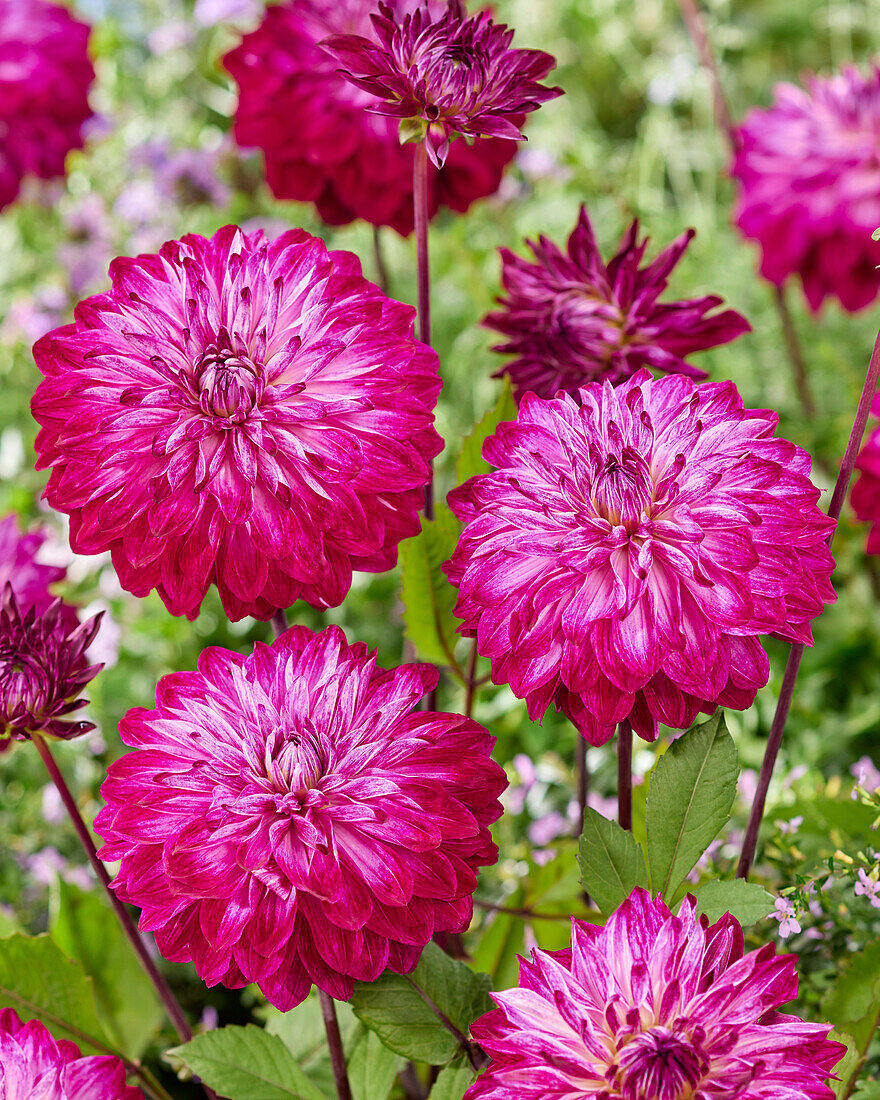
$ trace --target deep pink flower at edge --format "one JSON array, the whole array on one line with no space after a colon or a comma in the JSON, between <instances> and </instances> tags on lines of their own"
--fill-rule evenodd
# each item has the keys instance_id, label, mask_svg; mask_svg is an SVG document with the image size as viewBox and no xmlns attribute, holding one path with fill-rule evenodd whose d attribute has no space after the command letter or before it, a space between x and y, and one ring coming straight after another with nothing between
<instances>
[{"instance_id":1,"label":"deep pink flower at edge","mask_svg":"<svg viewBox=\"0 0 880 1100\"><path fill-rule=\"evenodd\" d=\"M696 385L678 374L653 379L643 370L615 388L593 383L580 391L578 401L566 395L547 401L526 393L515 422L503 424L484 445L483 457L498 469L471 479L449 495L450 506L465 526L446 573L460 591L456 610L464 636L477 638L480 653L491 659L493 682L509 684L537 720L551 703L568 716L593 745L612 738L616 723L628 718L641 738L655 739L659 723L685 729L701 710L711 714L718 705L744 710L768 679L768 660L758 638L764 634L810 644L810 621L835 597L829 580L834 563L825 540L834 524L817 508L819 492L809 480L810 460L805 452L773 434L778 417L767 410L746 410L732 382Z\"/></svg>"},{"instance_id":2,"label":"deep pink flower at edge","mask_svg":"<svg viewBox=\"0 0 880 1100\"><path fill-rule=\"evenodd\" d=\"M751 329L744 317L733 310L713 311L723 300L714 295L676 302L659 302L669 277L695 234L690 229L642 267L648 239L638 240L639 223L634 221L613 258L606 265L602 260L586 208L582 207L566 253L545 236L528 243L536 259L533 263L501 248L503 285L508 295L499 299L501 308L488 315L482 324L507 338L493 350L516 356L495 375L510 375L517 398L530 391L542 397L554 397L561 388L574 396L582 385L607 380L616 385L643 367L704 379L707 374L685 361L687 355L732 341Z\"/></svg>"},{"instance_id":3,"label":"deep pink flower at edge","mask_svg":"<svg viewBox=\"0 0 880 1100\"><path fill-rule=\"evenodd\" d=\"M49 590L49 586L63 580L66 573L65 568L41 563L37 559L40 549L48 536L42 529L20 533L17 515L11 514L0 519L0 595L8 582L11 586L23 612L34 606L40 613L46 611L56 598ZM64 604L63 615L72 630L77 624L75 608Z\"/></svg>"},{"instance_id":4,"label":"deep pink flower at edge","mask_svg":"<svg viewBox=\"0 0 880 1100\"><path fill-rule=\"evenodd\" d=\"M808 1023L777 1009L797 995L796 955L776 956L772 943L745 955L742 928L728 913L712 926L705 916L695 918L693 898L686 899L675 917L661 900L638 887L602 927L573 919L571 949L551 952L534 949L529 960L520 960L520 987L491 995L498 1007L472 1025L472 1035L493 1059L485 1073L465 1092L465 1100L565 1100L574 1096L604 1100L831 1100L834 1092L824 1083L845 1053L845 1045L828 1040L830 1025Z\"/></svg>"},{"instance_id":5,"label":"deep pink flower at edge","mask_svg":"<svg viewBox=\"0 0 880 1100\"><path fill-rule=\"evenodd\" d=\"M381 669L363 644L350 645L336 626L317 634L295 626L269 646L258 643L248 658L215 647L200 654L197 672L172 674L159 681L156 710L132 709L121 722L121 739L137 750L111 765L102 792L107 804L94 823L106 842L100 857L121 863L114 885L119 897L142 908L141 929L154 932L160 952L171 961L192 961L205 982L236 988L255 981L273 1004L285 1011L304 1000L313 983L341 1001L351 998L354 980L374 981L385 968L409 972L435 931L463 932L470 923L477 868L494 863L498 854L487 827L502 814L497 797L507 784L504 772L489 758L494 739L480 726L462 716L416 710L419 699L437 684L437 671L427 664Z\"/></svg>"},{"instance_id":6,"label":"deep pink flower at edge","mask_svg":"<svg viewBox=\"0 0 880 1100\"><path fill-rule=\"evenodd\" d=\"M78 1046L71 1041L55 1038L39 1020L23 1022L11 1008L0 1009L0 1094L13 1100L28 1098L35 1100L145 1100L140 1089L126 1085L125 1067L120 1059L112 1056L83 1056Z\"/></svg>"},{"instance_id":7,"label":"deep pink flower at edge","mask_svg":"<svg viewBox=\"0 0 880 1100\"><path fill-rule=\"evenodd\" d=\"M872 525L867 542L867 552L871 554L880 554L880 428L875 426L863 445L856 464L859 476L851 491L851 504L858 518ZM880 395L874 398L871 411L874 416L880 416Z\"/></svg>"},{"instance_id":8,"label":"deep pink flower at edge","mask_svg":"<svg viewBox=\"0 0 880 1100\"><path fill-rule=\"evenodd\" d=\"M731 170L740 185L735 220L743 235L756 241L762 250L761 274L779 287L789 275L799 275L809 307L817 311L826 297L835 295L847 311L862 309L874 300L880 287L880 243L871 238L880 221L880 70L873 64L865 77L853 65L828 78L810 77L805 90L789 83L777 85L771 108L751 110L739 132L741 146Z\"/></svg>"},{"instance_id":9,"label":"deep pink flower at edge","mask_svg":"<svg viewBox=\"0 0 880 1100\"><path fill-rule=\"evenodd\" d=\"M72 17L65 7L40 0L0 0L0 210L16 198L23 177L29 173L45 179L63 175L66 153L82 146L81 127L91 114L87 96L95 74L87 50L90 28Z\"/></svg>"},{"instance_id":10,"label":"deep pink flower at edge","mask_svg":"<svg viewBox=\"0 0 880 1100\"><path fill-rule=\"evenodd\" d=\"M468 17L463 0L450 0L440 16L434 5L420 4L415 8L380 3L372 19L374 31L370 39L357 34L331 35L320 44L338 60L341 73L353 84L377 98L365 109L406 122L420 132L433 165L442 167L450 151L451 140L457 135L523 140L521 117L537 109L542 103L562 94L562 90L539 83L555 65L555 59L543 51L512 48L513 31L493 21L490 12L482 11Z\"/></svg>"},{"instance_id":11,"label":"deep pink flower at edge","mask_svg":"<svg viewBox=\"0 0 880 1100\"><path fill-rule=\"evenodd\" d=\"M262 24L224 57L224 64L240 87L234 129L238 144L263 150L268 184L276 198L312 202L325 222L338 226L360 218L376 226L388 225L405 236L413 230L413 146L399 142L397 121L365 110L376 98L351 84L337 73L337 62L316 43L331 34L353 31L370 38L374 33L368 15L376 8L372 0L290 0L267 8ZM455 141L443 169L429 171L429 212L432 217L442 205L463 213L476 200L495 193L505 168L517 151L515 141L487 138L471 144ZM415 11L416 0L398 0L399 11ZM441 0L431 0L430 11L440 12L445 6Z\"/></svg>"},{"instance_id":12,"label":"deep pink flower at edge","mask_svg":"<svg viewBox=\"0 0 880 1100\"><path fill-rule=\"evenodd\" d=\"M62 600L57 599L42 613L32 606L26 611L20 607L11 586L8 582L0 597L0 745L9 740L24 741L37 734L67 740L93 730L94 724L85 720L73 720L71 715L89 702L79 694L103 666L89 663L87 651L97 632L103 612L71 629Z\"/></svg>"},{"instance_id":13,"label":"deep pink flower at edge","mask_svg":"<svg viewBox=\"0 0 880 1100\"><path fill-rule=\"evenodd\" d=\"M78 553L109 551L123 587L141 597L155 587L171 612L194 618L210 583L216 583L227 615L236 620L249 613L265 620L300 597L321 608L340 603L351 585L352 570L383 571L394 566L399 540L416 534L431 462L443 445L433 426L433 411L440 388L436 353L413 338L414 310L388 298L363 278L355 255L333 251L300 229L270 241L228 226L209 239L194 235L164 245L160 254L113 261L111 292L79 303L75 323L47 335L33 349L44 378L31 404L42 429L37 437L38 466L53 468L45 494L53 507L70 515L70 546Z\"/></svg>"}]
</instances>

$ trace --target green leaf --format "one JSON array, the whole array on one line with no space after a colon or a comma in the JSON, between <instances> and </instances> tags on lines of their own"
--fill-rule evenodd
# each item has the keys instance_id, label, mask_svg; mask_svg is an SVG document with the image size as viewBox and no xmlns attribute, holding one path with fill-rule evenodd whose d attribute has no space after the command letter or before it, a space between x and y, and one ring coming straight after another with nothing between
<instances>
[{"instance_id":1,"label":"green leaf","mask_svg":"<svg viewBox=\"0 0 880 1100\"><path fill-rule=\"evenodd\" d=\"M717 922L728 911L741 925L749 925L767 917L774 910L774 898L758 884L747 882L742 879L708 881L692 891L697 903L696 910L699 915L705 913L711 923Z\"/></svg>"},{"instance_id":2,"label":"green leaf","mask_svg":"<svg viewBox=\"0 0 880 1100\"><path fill-rule=\"evenodd\" d=\"M454 650L457 639L458 620L453 613L458 594L442 571L441 565L452 556L458 541L460 525L446 505L438 503L435 520L422 520L421 534L400 543L403 614L406 635L414 644L421 658L442 665L455 665Z\"/></svg>"},{"instance_id":3,"label":"green leaf","mask_svg":"<svg viewBox=\"0 0 880 1100\"><path fill-rule=\"evenodd\" d=\"M359 1024L351 1052L347 1052L348 1076L354 1100L387 1100L397 1074L402 1065L403 1060L383 1044L376 1033Z\"/></svg>"},{"instance_id":4,"label":"green leaf","mask_svg":"<svg viewBox=\"0 0 880 1100\"><path fill-rule=\"evenodd\" d=\"M727 821L735 797L738 769L736 748L724 722L723 712L719 710L709 721L694 727L671 745L658 762L653 774L646 809L647 851L652 888L661 892L667 901L672 899L676 889Z\"/></svg>"},{"instance_id":5,"label":"green leaf","mask_svg":"<svg viewBox=\"0 0 880 1100\"><path fill-rule=\"evenodd\" d=\"M506 376L504 380L504 387L495 406L476 424L473 431L464 441L461 453L456 463L456 477L459 485L471 477L489 472L493 468L482 457L482 449L484 441L495 433L500 423L515 420L517 415L517 406L513 396L510 378Z\"/></svg>"},{"instance_id":6,"label":"green leaf","mask_svg":"<svg viewBox=\"0 0 880 1100\"><path fill-rule=\"evenodd\" d=\"M457 1059L442 1069L429 1094L429 1100L462 1100L464 1093L476 1079L476 1075L468 1059Z\"/></svg>"},{"instance_id":7,"label":"green leaf","mask_svg":"<svg viewBox=\"0 0 880 1100\"><path fill-rule=\"evenodd\" d=\"M4 938L21 931L20 925L13 911L0 904L0 938Z\"/></svg>"},{"instance_id":8,"label":"green leaf","mask_svg":"<svg viewBox=\"0 0 880 1100\"><path fill-rule=\"evenodd\" d=\"M55 1036L75 1040L85 1053L104 1052L111 1045L97 1017L92 983L78 963L67 957L48 936L27 937L18 933L0 941L0 1008L11 1007L24 1019L37 1019L44 1023Z\"/></svg>"},{"instance_id":9,"label":"green leaf","mask_svg":"<svg viewBox=\"0 0 880 1100\"><path fill-rule=\"evenodd\" d=\"M828 1035L828 1040L842 1042L847 1046L847 1052L844 1057L834 1068L834 1072L838 1080L831 1083L836 1097L841 1100L851 1094L849 1088L853 1075L860 1069L861 1057L854 1040L850 1035L833 1030Z\"/></svg>"},{"instance_id":10,"label":"green leaf","mask_svg":"<svg viewBox=\"0 0 880 1100\"><path fill-rule=\"evenodd\" d=\"M581 871L581 882L585 891L589 893L604 914L609 915L627 898L636 886L648 887L644 855L633 835L591 808L587 808L580 843L578 861Z\"/></svg>"},{"instance_id":11,"label":"green leaf","mask_svg":"<svg viewBox=\"0 0 880 1100\"><path fill-rule=\"evenodd\" d=\"M163 1018L162 1005L150 980L143 969L112 910L101 895L82 891L58 879L53 905L54 913L50 928L52 938L64 952L81 963L94 982L95 1001L99 1017L114 1045L132 1059L140 1057L161 1025Z\"/></svg>"},{"instance_id":12,"label":"green leaf","mask_svg":"<svg viewBox=\"0 0 880 1100\"><path fill-rule=\"evenodd\" d=\"M229 1100L327 1100L326 1096L311 1082L280 1038L254 1025L225 1027L198 1035L188 1043L171 1049L166 1053L179 1060L210 1087Z\"/></svg>"},{"instance_id":13,"label":"green leaf","mask_svg":"<svg viewBox=\"0 0 880 1100\"><path fill-rule=\"evenodd\" d=\"M284 1014L271 1006L267 1006L259 1012L266 1021L266 1031L280 1037L301 1068L315 1085L329 1096L335 1096L336 1090L318 992L314 988L304 1002ZM346 1059L350 1058L356 1042L363 1031L363 1027L357 1020L349 1005L343 1002L336 1002L336 1013Z\"/></svg>"},{"instance_id":14,"label":"green leaf","mask_svg":"<svg viewBox=\"0 0 880 1100\"><path fill-rule=\"evenodd\" d=\"M461 1041L439 1018L432 1005L442 1013L457 1032L466 1039L472 1021L494 1007L488 995L490 984L489 975L475 973L462 963L448 956L433 941L426 946L417 968L408 976L386 971L373 983L356 983L351 1005L361 1021L378 1035L386 1046L407 1058L439 1065L450 1061L461 1049Z\"/></svg>"},{"instance_id":15,"label":"green leaf","mask_svg":"<svg viewBox=\"0 0 880 1100\"><path fill-rule=\"evenodd\" d=\"M877 1026L880 1015L880 941L875 941L848 960L838 978L823 1000L822 1012L835 1028L852 1036L858 1049L862 1054L866 1051Z\"/></svg>"},{"instance_id":16,"label":"green leaf","mask_svg":"<svg viewBox=\"0 0 880 1100\"><path fill-rule=\"evenodd\" d=\"M521 917L499 912L492 917L491 923L482 934L476 947L473 952L473 963L476 969L491 975L495 988L504 989L516 985L518 980L518 954L525 954L525 922ZM512 907L519 905L519 900L514 895L505 902Z\"/></svg>"}]
</instances>

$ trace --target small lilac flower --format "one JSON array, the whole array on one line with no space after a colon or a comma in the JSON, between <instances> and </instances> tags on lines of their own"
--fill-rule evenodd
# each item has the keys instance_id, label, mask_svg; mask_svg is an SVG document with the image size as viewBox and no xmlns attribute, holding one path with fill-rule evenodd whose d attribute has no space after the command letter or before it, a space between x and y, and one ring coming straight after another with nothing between
<instances>
[{"instance_id":1,"label":"small lilac flower","mask_svg":"<svg viewBox=\"0 0 880 1100\"><path fill-rule=\"evenodd\" d=\"M495 22L486 10L468 17L463 0L449 0L445 13L436 18L427 2L400 18L392 3L379 3L378 13L372 16L376 40L350 34L332 35L320 44L341 63L341 73L353 84L377 97L365 110L400 119L407 136L424 138L430 159L439 169L445 164L453 136L494 137L517 141L525 139L520 129L522 117L563 92L539 83L555 65L554 57L541 51L510 48L514 32Z\"/></svg>"},{"instance_id":2,"label":"small lilac flower","mask_svg":"<svg viewBox=\"0 0 880 1100\"><path fill-rule=\"evenodd\" d=\"M194 19L203 26L209 27L222 23L250 23L260 15L263 6L260 0L197 0L194 11Z\"/></svg>"},{"instance_id":3,"label":"small lilac flower","mask_svg":"<svg viewBox=\"0 0 880 1100\"><path fill-rule=\"evenodd\" d=\"M857 896L865 896L873 907L880 909L880 881L875 877L876 871L869 875L860 867L858 874L859 880L854 887L854 891Z\"/></svg>"},{"instance_id":4,"label":"small lilac flower","mask_svg":"<svg viewBox=\"0 0 880 1100\"><path fill-rule=\"evenodd\" d=\"M788 899L780 897L775 902L775 911L770 915L779 922L779 936L784 939L801 932L801 926L797 919L794 907Z\"/></svg>"},{"instance_id":5,"label":"small lilac flower","mask_svg":"<svg viewBox=\"0 0 880 1100\"><path fill-rule=\"evenodd\" d=\"M537 819L530 824L527 831L530 841L535 845L541 847L545 846L564 833L569 832L569 826L565 817L557 811L553 811Z\"/></svg>"},{"instance_id":6,"label":"small lilac flower","mask_svg":"<svg viewBox=\"0 0 880 1100\"><path fill-rule=\"evenodd\" d=\"M791 835L797 832L800 827L803 823L804 817L799 815L789 820L778 820L776 823L780 832L784 836Z\"/></svg>"},{"instance_id":7,"label":"small lilac flower","mask_svg":"<svg viewBox=\"0 0 880 1100\"><path fill-rule=\"evenodd\" d=\"M858 786L870 793L880 791L880 771L869 756L864 755L851 767L850 772L854 777Z\"/></svg>"}]
</instances>

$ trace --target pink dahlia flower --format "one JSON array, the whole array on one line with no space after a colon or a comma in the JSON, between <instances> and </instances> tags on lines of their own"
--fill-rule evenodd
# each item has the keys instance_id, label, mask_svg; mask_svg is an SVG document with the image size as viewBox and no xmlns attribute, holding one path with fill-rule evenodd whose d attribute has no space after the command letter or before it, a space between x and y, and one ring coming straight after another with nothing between
<instances>
[{"instance_id":1,"label":"pink dahlia flower","mask_svg":"<svg viewBox=\"0 0 880 1100\"><path fill-rule=\"evenodd\" d=\"M374 981L385 968L407 973L435 931L461 932L469 925L477 868L494 863L498 853L487 828L502 812L497 797L506 785L505 773L489 759L494 740L482 727L461 716L413 709L437 680L436 670L424 664L381 670L363 644L348 645L336 626L317 634L294 626L268 647L259 643L248 658L214 647L201 653L197 672L167 675L158 685L156 710L132 709L121 722L121 739L138 750L112 764L102 790L107 803L95 823L106 842L101 857L121 864L114 886L121 898L142 908L141 928L154 932L161 953L174 962L191 960L205 982L236 988L255 981L273 1004L285 1011L304 1000L313 983L337 999L349 1000L355 980Z\"/></svg>"},{"instance_id":2,"label":"pink dahlia flower","mask_svg":"<svg viewBox=\"0 0 880 1100\"><path fill-rule=\"evenodd\" d=\"M144 1100L140 1089L126 1085L125 1067L120 1059L110 1056L83 1056L78 1046L71 1041L55 1038L41 1022L33 1020L24 1023L12 1009L0 1009L0 1099L5 1100Z\"/></svg>"},{"instance_id":3,"label":"pink dahlia flower","mask_svg":"<svg viewBox=\"0 0 880 1100\"><path fill-rule=\"evenodd\" d=\"M553 702L594 745L606 742L625 718L646 741L656 738L658 722L685 729L701 710L711 714L718 705L745 709L768 678L768 660L758 638L762 633L810 644L810 620L835 596L829 580L834 563L825 540L834 524L815 506L820 493L809 480L810 460L805 452L772 434L778 417L765 410L746 410L732 382L697 385L678 374L655 379L643 370L618 386L590 384L574 399L566 395L548 401L526 393L515 422L501 425L482 452L497 471L472 478L448 496L451 508L466 525L446 572L460 590L456 610L464 636L477 638L480 652L491 659L493 681L509 684L536 720Z\"/></svg>"},{"instance_id":4,"label":"pink dahlia flower","mask_svg":"<svg viewBox=\"0 0 880 1100\"><path fill-rule=\"evenodd\" d=\"M742 929L729 913L711 927L706 917L696 918L692 897L685 900L678 916L643 889L636 889L602 927L573 919L571 948L553 952L534 949L530 961L520 960L520 987L492 995L498 1007L471 1026L473 1035L493 1061L466 1093L465 1100L563 1100L570 1097L622 1100L833 1100L834 1092L824 1083L847 1050L842 1043L828 1041L829 1025L806 1022L777 1010L797 995L796 955L776 956L772 943L745 955Z\"/></svg>"},{"instance_id":5,"label":"pink dahlia flower","mask_svg":"<svg viewBox=\"0 0 880 1100\"><path fill-rule=\"evenodd\" d=\"M777 85L774 104L768 109L751 111L740 129L741 146L731 169L741 188L735 221L744 235L757 241L762 251L761 274L779 287L790 274L799 274L809 306L817 311L826 296L836 295L846 310L857 311L873 301L880 287L880 244L871 238L880 221L880 70L875 65L865 77L853 66L829 78L811 77L806 91L788 83Z\"/></svg>"},{"instance_id":6,"label":"pink dahlia flower","mask_svg":"<svg viewBox=\"0 0 880 1100\"><path fill-rule=\"evenodd\" d=\"M22 611L35 607L38 613L46 611L56 598L49 592L49 586L64 579L65 568L42 564L37 561L37 555L47 536L42 530L20 534L17 515L11 514L0 519L0 594L10 583Z\"/></svg>"},{"instance_id":7,"label":"pink dahlia flower","mask_svg":"<svg viewBox=\"0 0 880 1100\"><path fill-rule=\"evenodd\" d=\"M81 127L91 115L87 97L94 71L87 52L90 27L75 20L65 7L40 0L0 0L0 210L16 198L23 177L30 173L45 179L63 175L66 154L82 145Z\"/></svg>"},{"instance_id":8,"label":"pink dahlia flower","mask_svg":"<svg viewBox=\"0 0 880 1100\"><path fill-rule=\"evenodd\" d=\"M713 312L723 300L715 295L664 304L657 300L667 286L668 277L684 253L695 232L689 229L651 262L641 267L648 240L638 241L638 221L629 228L616 255L604 265L586 208L582 206L578 223L569 239L567 255L544 235L537 243L527 242L535 256L534 264L502 248L502 283L509 294L498 300L502 308L486 317L483 324L508 338L493 350L517 356L495 375L510 375L518 399L527 391L551 398L561 389L575 396L580 386L608 379L614 386L645 367L701 379L707 375L684 360L687 355L731 341L751 329L744 317L732 310Z\"/></svg>"},{"instance_id":9,"label":"pink dahlia flower","mask_svg":"<svg viewBox=\"0 0 880 1100\"><path fill-rule=\"evenodd\" d=\"M419 132L433 164L440 169L449 155L451 139L457 135L525 140L520 128L522 117L563 92L539 83L555 65L555 58L541 51L510 48L514 31L496 23L485 10L468 17L463 0L449 0L442 14L424 0L418 6L378 3L378 13L371 16L374 31L370 39L356 34L333 34L321 43L340 62L342 74L357 87L377 98L365 110L400 120L409 138Z\"/></svg>"},{"instance_id":10,"label":"pink dahlia flower","mask_svg":"<svg viewBox=\"0 0 880 1100\"><path fill-rule=\"evenodd\" d=\"M44 613L32 606L25 613L20 608L11 585L7 584L0 601L0 741L29 739L36 734L67 740L90 731L95 724L84 720L72 721L69 716L89 702L79 694L103 666L89 663L86 653L99 628L101 613L72 630L66 621L62 601L57 599Z\"/></svg>"},{"instance_id":11,"label":"pink dahlia flower","mask_svg":"<svg viewBox=\"0 0 880 1100\"><path fill-rule=\"evenodd\" d=\"M399 144L397 120L366 111L377 98L340 77L335 60L317 45L320 40L334 33L355 32L370 39L374 37L370 16L375 0L290 0L267 8L262 25L224 58L225 65L240 87L234 133L240 145L260 148L264 154L268 184L277 198L313 202L323 220L331 224L345 224L359 218L378 226L387 224L404 236L413 230L413 146ZM429 212L432 217L442 205L463 213L475 200L494 193L518 146L510 140L486 138L469 145L463 141L454 143L443 169L429 172ZM396 0L396 11L413 12L419 0ZM441 0L430 0L430 10L437 14L446 7Z\"/></svg>"},{"instance_id":12,"label":"pink dahlia flower","mask_svg":"<svg viewBox=\"0 0 880 1100\"><path fill-rule=\"evenodd\" d=\"M70 546L81 554L109 550L123 586L140 597L155 587L171 612L195 618L209 584L216 583L227 615L236 620L248 614L264 619L302 597L320 608L340 603L350 586L352 570L382 571L394 566L398 541L416 533L431 460L443 446L431 423L440 384L435 353L412 337L414 310L388 298L363 278L355 255L328 251L322 241L296 229L273 241L226 226L209 240L195 235L164 245L160 254L113 261L112 290L78 305L75 323L47 335L34 347L35 358L45 376L31 407L42 428L37 440L40 467L53 467L45 495L53 507L70 514Z\"/></svg>"},{"instance_id":13,"label":"pink dahlia flower","mask_svg":"<svg viewBox=\"0 0 880 1100\"><path fill-rule=\"evenodd\" d=\"M860 475L851 491L851 504L858 518L872 525L867 542L867 553L872 554L880 554L880 427L875 427L862 447L856 465ZM880 416L880 394L874 398L871 411L874 416Z\"/></svg>"}]
</instances>

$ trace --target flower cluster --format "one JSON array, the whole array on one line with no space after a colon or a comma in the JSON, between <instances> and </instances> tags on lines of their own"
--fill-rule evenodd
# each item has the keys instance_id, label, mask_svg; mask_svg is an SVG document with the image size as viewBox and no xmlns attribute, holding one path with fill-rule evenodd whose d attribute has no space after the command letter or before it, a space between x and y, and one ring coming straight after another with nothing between
<instances>
[{"instance_id":1,"label":"flower cluster","mask_svg":"<svg viewBox=\"0 0 880 1100\"><path fill-rule=\"evenodd\" d=\"M661 900L638 888L602 927L573 919L571 948L554 952L534 950L529 961L520 960L520 987L491 995L499 1007L474 1023L471 1033L492 1058L488 1069L465 1094L465 1100L544 1100L575 1096L603 1100L680 1100L687 1098L778 1100L833 1100L834 1092L824 1083L847 1050L843 1044L828 1040L829 1025L806 1023L777 1009L797 995L796 955L775 956L772 944L745 955L742 928L729 914L711 926L705 917L697 918L690 897L675 917Z\"/></svg>"},{"instance_id":2,"label":"flower cluster","mask_svg":"<svg viewBox=\"0 0 880 1100\"><path fill-rule=\"evenodd\" d=\"M486 11L468 17L463 0L449 0L441 16L423 1L414 10L402 12L387 3L379 3L379 13L372 16L374 35L369 39L357 34L330 35L321 45L338 59L344 77L377 99L365 109L400 120L405 137L423 139L433 165L443 167L454 136L493 137L514 141L525 139L520 129L522 117L563 92L539 83L555 65L555 58L541 51L511 48L513 31L496 23Z\"/></svg>"},{"instance_id":3,"label":"flower cluster","mask_svg":"<svg viewBox=\"0 0 880 1100\"><path fill-rule=\"evenodd\" d=\"M744 317L732 310L714 311L723 299L713 295L679 302L658 302L670 275L695 233L690 229L660 253L651 263L641 266L648 240L638 241L638 222L633 222L614 257L606 265L601 257L586 208L582 206L578 223L569 239L567 254L545 236L529 244L536 262L526 260L502 248L502 281L508 295L500 300L501 309L488 315L482 323L507 338L493 350L517 356L495 375L510 375L517 398L530 391L542 397L553 398L560 389L576 396L580 386L607 380L616 385L644 367L703 379L706 373L684 361L687 355L732 341L751 329Z\"/></svg>"},{"instance_id":4,"label":"flower cluster","mask_svg":"<svg viewBox=\"0 0 880 1100\"><path fill-rule=\"evenodd\" d=\"M768 678L768 660L758 638L763 633L810 644L810 620L835 596L829 580L834 563L825 541L833 525L817 506L819 492L809 480L810 458L798 448L773 434L778 417L764 410L746 410L732 382L698 385L677 374L654 380L643 370L616 388L594 383L581 390L577 401L566 395L547 401L526 393L516 422L503 424L483 447L484 458L498 470L472 478L449 495L449 504L465 526L446 573L460 591L456 610L464 636L477 638L480 653L491 659L494 683L509 683L535 720L552 703L572 720L591 743L602 744L614 734L615 724L627 718L642 738L655 739L659 722L685 729L701 710L711 714L718 705L744 709Z\"/></svg>"},{"instance_id":5,"label":"flower cluster","mask_svg":"<svg viewBox=\"0 0 880 1100\"><path fill-rule=\"evenodd\" d=\"M324 221L337 226L361 218L377 226L388 225L405 236L413 231L413 146L399 143L397 122L366 110L377 98L340 77L334 59L317 44L329 35L353 31L366 38L375 38L369 14L376 9L373 0L290 0L268 7L261 25L223 59L239 88L234 131L239 144L263 150L268 184L277 198L313 202ZM472 144L455 142L442 169L429 172L429 213L432 217L442 205L463 213L475 200L496 192L504 169L517 151L515 142L487 137ZM395 10L413 12L420 0L396 0ZM445 6L442 0L429 0L429 10L438 14Z\"/></svg>"},{"instance_id":6,"label":"flower cluster","mask_svg":"<svg viewBox=\"0 0 880 1100\"><path fill-rule=\"evenodd\" d=\"M94 74L87 49L90 27L74 19L65 7L40 0L0 0L0 210L17 197L23 177L30 173L45 179L63 175L67 152L82 145L81 126L91 115L87 96Z\"/></svg>"},{"instance_id":7,"label":"flower cluster","mask_svg":"<svg viewBox=\"0 0 880 1100\"><path fill-rule=\"evenodd\" d=\"M120 1100L144 1100L140 1089L126 1085L125 1067L119 1058L108 1056L83 1056L76 1044L67 1040L56 1040L43 1024L36 1019L24 1023L11 1008L0 1009L0 1096L5 1100Z\"/></svg>"},{"instance_id":8,"label":"flower cluster","mask_svg":"<svg viewBox=\"0 0 880 1100\"><path fill-rule=\"evenodd\" d=\"M875 65L865 76L852 66L829 78L811 77L806 91L791 84L778 85L772 107L752 110L739 130L741 145L731 169L741 188L735 220L744 235L757 241L762 250L761 275L780 286L791 273L800 276L808 305L817 311L826 297L835 295L846 310L857 311L872 302L880 289L880 244L871 238L880 221L880 70Z\"/></svg>"},{"instance_id":9,"label":"flower cluster","mask_svg":"<svg viewBox=\"0 0 880 1100\"><path fill-rule=\"evenodd\" d=\"M205 982L237 987L256 981L272 1004L286 1011L304 999L313 984L343 1001L350 998L355 980L374 981L385 968L409 972L435 931L462 932L470 923L477 868L494 863L498 854L487 829L502 813L497 797L506 785L504 771L489 759L494 740L482 727L463 717L413 709L424 693L436 685L437 671L425 664L379 669L363 644L348 645L338 627L316 634L294 626L268 647L260 643L247 659L216 647L200 654L198 672L167 675L158 686L156 711L130 710L120 725L121 739L139 750L112 764L102 790L106 803L95 824L106 842L100 857L121 863L114 886L120 898L143 908L141 928L154 932L162 954L172 961L192 960Z\"/></svg>"},{"instance_id":10,"label":"flower cluster","mask_svg":"<svg viewBox=\"0 0 880 1100\"><path fill-rule=\"evenodd\" d=\"M209 239L194 235L166 244L159 254L113 261L111 291L79 304L75 323L47 335L33 349L44 377L31 406L42 428L37 440L40 468L53 467L45 495L53 507L70 514L70 546L82 554L110 551L122 585L139 597L156 588L171 613L195 618L209 584L216 583L227 615L236 620L250 613L264 619L302 597L320 608L340 603L351 585L352 570L383 571L393 566L399 541L419 531L418 511L442 441L433 428L433 410L440 387L436 354L413 338L413 309L389 299L362 277L359 262L351 253L328 252L322 241L296 229L272 241L227 226Z\"/></svg>"}]
</instances>

